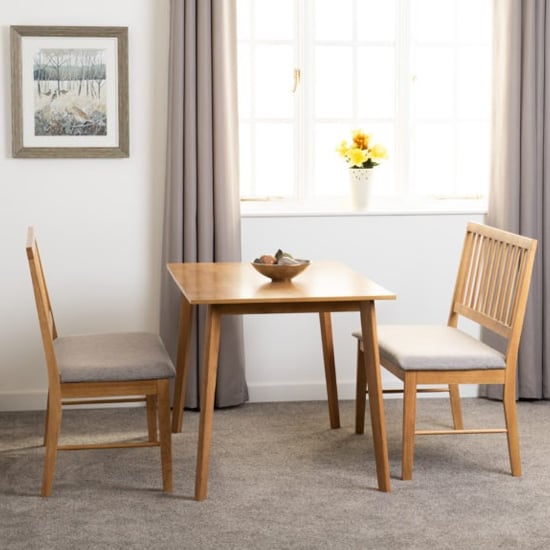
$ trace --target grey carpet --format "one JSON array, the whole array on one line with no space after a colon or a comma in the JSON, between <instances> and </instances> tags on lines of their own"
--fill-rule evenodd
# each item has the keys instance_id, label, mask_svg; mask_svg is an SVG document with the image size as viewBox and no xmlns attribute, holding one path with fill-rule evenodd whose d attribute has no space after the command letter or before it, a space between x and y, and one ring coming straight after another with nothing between
<instances>
[{"instance_id":1,"label":"grey carpet","mask_svg":"<svg viewBox=\"0 0 550 550\"><path fill-rule=\"evenodd\" d=\"M183 432L173 436L175 490L172 496L162 494L158 449L142 449L66 452L59 455L53 494L48 500L39 497L43 452L41 445L43 412L0 413L0 548L5 549L227 549L535 549L550 548L550 402L519 403L519 415L524 476L516 479L509 474L505 435L418 437L413 481L400 481L400 400L385 401L392 481L392 493L377 492L370 426L364 437L353 434L353 402L341 402L342 429L330 430L325 402L254 404L215 412L208 499L202 503L192 500L199 414L185 411ZM144 409L71 410L64 415L64 440L76 440L85 431L98 439L104 432L135 437L143 433ZM478 399L464 399L465 424L479 427L485 417L494 425L502 426L501 403ZM418 408L419 425L445 425L450 417L446 399L421 399Z\"/></svg>"}]
</instances>

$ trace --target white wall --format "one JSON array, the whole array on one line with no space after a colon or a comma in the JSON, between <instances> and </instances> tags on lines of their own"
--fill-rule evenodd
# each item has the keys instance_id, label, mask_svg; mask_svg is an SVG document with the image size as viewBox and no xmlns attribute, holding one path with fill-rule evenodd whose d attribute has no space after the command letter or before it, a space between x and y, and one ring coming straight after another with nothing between
<instances>
[{"instance_id":1,"label":"white wall","mask_svg":"<svg viewBox=\"0 0 550 550\"><path fill-rule=\"evenodd\" d=\"M0 372L0 411L44 408L47 383L37 320L24 248L27 225L36 226L58 326L62 333L104 330L158 330L161 225L164 180L169 0L96 0L92 3L73 0L23 0L3 3L0 11L2 83L0 90ZM130 125L130 159L11 159L9 25L120 25L129 27ZM397 294L399 300L378 305L378 319L382 322L414 321L445 322L465 222L471 219L481 221L482 215L458 215L376 215L356 216L243 218L243 261L282 248L312 260L335 259L346 262ZM247 373L252 401L325 398L318 319L313 315L294 316L256 316L245 318ZM333 323L340 397L353 397L355 349L350 333L359 325L355 314L334 314Z\"/></svg>"},{"instance_id":2,"label":"white wall","mask_svg":"<svg viewBox=\"0 0 550 550\"><path fill-rule=\"evenodd\" d=\"M29 274L24 249L27 225L35 225L59 328L64 332L127 329L157 330L160 280L160 254L166 125L169 0L96 0L89 2L70 0L20 0L16 2L2 2L0 13L1 45L0 134L0 409L39 408L44 405L46 378ZM15 159L11 157L11 120L9 25L38 25L127 26L129 30L130 157L126 159Z\"/></svg>"},{"instance_id":3,"label":"white wall","mask_svg":"<svg viewBox=\"0 0 550 550\"><path fill-rule=\"evenodd\" d=\"M252 260L263 253L273 253L279 248L288 251L297 257L318 260L338 260L346 263L396 294L398 300L378 302L377 318L380 323L446 323L455 276L466 223L470 220L484 222L481 214L425 215L369 215L359 216L299 217L243 217L243 260ZM251 401L270 401L302 399L322 399L326 397L318 316L311 314L250 316L244 318L245 330L247 373ZM358 313L333 314L333 329L339 397L350 399L354 397L355 362L356 343L351 333L359 328ZM384 370L385 387L399 387L399 382ZM462 395L476 395L475 387L462 388Z\"/></svg>"}]
</instances>

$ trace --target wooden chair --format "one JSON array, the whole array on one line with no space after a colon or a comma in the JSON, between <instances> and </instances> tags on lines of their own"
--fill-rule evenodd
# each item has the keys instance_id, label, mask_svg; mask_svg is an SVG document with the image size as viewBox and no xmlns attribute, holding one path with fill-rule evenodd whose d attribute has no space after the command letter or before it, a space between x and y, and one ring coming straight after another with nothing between
<instances>
[{"instance_id":1,"label":"wooden chair","mask_svg":"<svg viewBox=\"0 0 550 550\"><path fill-rule=\"evenodd\" d=\"M521 467L516 409L516 363L537 243L535 240L480 224L468 223L447 326L415 325L381 325L377 327L381 364L403 382L403 390L388 390L403 391L402 480L412 479L415 435L506 433L512 475L521 476ZM503 386L503 399L505 428L481 429L464 429L463 425L458 384L499 384ZM448 430L416 430L416 391L441 391L441 386L433 388L417 388L426 384L444 384L443 391L449 391L454 427ZM364 433L366 377L363 367L363 350L361 333L357 332L353 335L358 339L356 433ZM468 319L502 337L504 353L461 331L458 326L460 318Z\"/></svg>"},{"instance_id":2,"label":"wooden chair","mask_svg":"<svg viewBox=\"0 0 550 550\"><path fill-rule=\"evenodd\" d=\"M48 374L48 394L44 441L46 448L41 493L45 498L51 494L58 450L99 449L156 446L160 446L163 491L172 492L172 469L169 388L169 380L175 375L175 369L158 335L138 332L89 334L59 337L57 331L34 231L31 226L28 230L26 249L31 275ZM63 406L105 403L131 403L143 400L146 404L148 438L144 441L135 441L70 445L58 445ZM157 408L158 412L158 433L157 428Z\"/></svg>"}]
</instances>

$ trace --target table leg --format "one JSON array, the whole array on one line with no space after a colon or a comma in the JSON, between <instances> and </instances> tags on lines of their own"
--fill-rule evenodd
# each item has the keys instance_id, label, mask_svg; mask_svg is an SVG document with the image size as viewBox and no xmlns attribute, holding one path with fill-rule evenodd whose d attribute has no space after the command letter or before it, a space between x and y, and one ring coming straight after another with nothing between
<instances>
[{"instance_id":1,"label":"table leg","mask_svg":"<svg viewBox=\"0 0 550 550\"><path fill-rule=\"evenodd\" d=\"M363 350L361 348L363 343L358 340L357 344L356 365L356 385L355 418L355 434L363 434L364 432L366 401L367 384L364 354Z\"/></svg>"},{"instance_id":2,"label":"table leg","mask_svg":"<svg viewBox=\"0 0 550 550\"><path fill-rule=\"evenodd\" d=\"M378 485L381 491L389 492L391 488L390 481L386 429L384 413L377 331L375 307L374 300L361 303L360 309L367 385L371 418Z\"/></svg>"},{"instance_id":3,"label":"table leg","mask_svg":"<svg viewBox=\"0 0 550 550\"><path fill-rule=\"evenodd\" d=\"M192 323L194 307L182 296L180 311L177 359L172 420L172 433L182 432L182 425L185 395L188 371L189 371L189 359L191 344Z\"/></svg>"},{"instance_id":4,"label":"table leg","mask_svg":"<svg viewBox=\"0 0 550 550\"><path fill-rule=\"evenodd\" d=\"M214 306L207 306L206 321L205 350L200 407L199 434L195 488L195 500L204 500L207 496L208 473L213 414L219 351L221 312Z\"/></svg>"},{"instance_id":5,"label":"table leg","mask_svg":"<svg viewBox=\"0 0 550 550\"><path fill-rule=\"evenodd\" d=\"M330 424L331 428L340 428L339 408L335 369L334 350L332 332L331 316L330 312L320 312L320 321L325 373L326 382Z\"/></svg>"}]
</instances>

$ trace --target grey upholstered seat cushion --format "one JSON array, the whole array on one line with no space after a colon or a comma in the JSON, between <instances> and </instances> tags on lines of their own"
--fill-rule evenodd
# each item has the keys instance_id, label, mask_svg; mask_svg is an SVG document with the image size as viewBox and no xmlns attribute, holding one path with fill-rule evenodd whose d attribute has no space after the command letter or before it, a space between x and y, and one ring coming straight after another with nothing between
<instances>
[{"instance_id":1,"label":"grey upholstered seat cushion","mask_svg":"<svg viewBox=\"0 0 550 550\"><path fill-rule=\"evenodd\" d=\"M505 367L504 355L477 339L456 328L434 325L379 325L378 330L379 349L382 365L386 359L406 370L458 370L481 369L501 369ZM361 333L357 332L353 334L360 339Z\"/></svg>"},{"instance_id":2,"label":"grey upholstered seat cushion","mask_svg":"<svg viewBox=\"0 0 550 550\"><path fill-rule=\"evenodd\" d=\"M160 337L154 334L139 332L123 333L90 334L59 337L54 340L54 344L61 382L108 381L137 380L170 378L175 375L175 369Z\"/></svg>"}]
</instances>

